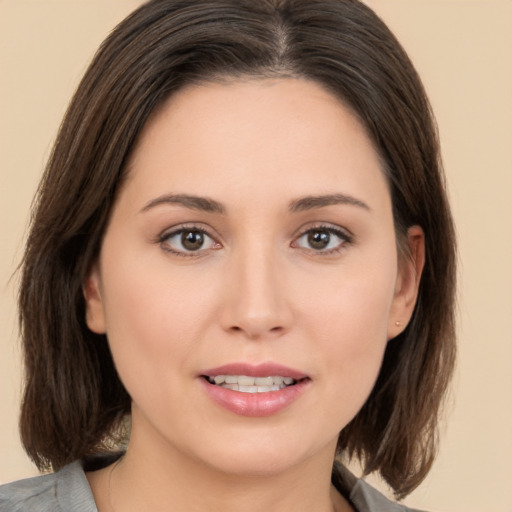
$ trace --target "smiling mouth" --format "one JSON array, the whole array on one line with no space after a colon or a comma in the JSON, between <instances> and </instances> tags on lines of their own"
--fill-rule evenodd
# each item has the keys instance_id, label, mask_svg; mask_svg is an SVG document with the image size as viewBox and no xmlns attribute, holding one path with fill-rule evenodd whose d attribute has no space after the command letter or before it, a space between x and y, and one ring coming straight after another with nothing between
<instances>
[{"instance_id":1,"label":"smiling mouth","mask_svg":"<svg viewBox=\"0 0 512 512\"><path fill-rule=\"evenodd\" d=\"M259 377L255 377L243 375L218 375L214 376L203 376L209 383L229 390L247 393L264 393L274 391L279 391L287 387L295 385L299 381L290 377L277 376Z\"/></svg>"}]
</instances>

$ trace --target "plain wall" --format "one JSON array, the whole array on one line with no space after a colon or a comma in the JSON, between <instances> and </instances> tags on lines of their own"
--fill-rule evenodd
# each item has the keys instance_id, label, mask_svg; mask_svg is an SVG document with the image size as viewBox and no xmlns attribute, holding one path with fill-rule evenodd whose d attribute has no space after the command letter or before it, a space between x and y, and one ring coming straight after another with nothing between
<instances>
[{"instance_id":1,"label":"plain wall","mask_svg":"<svg viewBox=\"0 0 512 512\"><path fill-rule=\"evenodd\" d=\"M411 56L423 78L438 118L449 189L458 230L460 250L459 321L459 362L438 460L427 480L405 502L410 505L434 511L461 512L512 512L512 305L512 0L367 0L395 32ZM17 423L21 377L15 305L16 277L11 279L21 255L31 199L69 99L94 51L112 27L141 2L133 0L0 0L0 412L0 483L37 473L18 444Z\"/></svg>"}]
</instances>

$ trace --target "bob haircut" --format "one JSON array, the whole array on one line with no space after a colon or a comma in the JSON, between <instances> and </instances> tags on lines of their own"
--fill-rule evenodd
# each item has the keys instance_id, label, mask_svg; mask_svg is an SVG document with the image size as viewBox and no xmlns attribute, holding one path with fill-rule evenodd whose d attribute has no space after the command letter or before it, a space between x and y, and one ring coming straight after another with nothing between
<instances>
[{"instance_id":1,"label":"bob haircut","mask_svg":"<svg viewBox=\"0 0 512 512\"><path fill-rule=\"evenodd\" d=\"M390 189L399 253L407 258L407 227L418 224L425 230L426 260L414 315L405 330L388 344L376 385L360 412L339 434L338 455L361 460L365 475L377 470L400 498L412 491L426 476L435 458L439 414L454 365L455 240L453 225L445 191L436 126L421 82L404 50L386 26L368 7L356 0L155 0L145 3L116 27L97 52L74 96L63 121L37 195L23 263L19 304L26 373L20 427L25 449L40 469L58 469L69 462L100 452L114 450L122 436L131 401L116 372L106 338L87 329L82 285L98 254L114 202L125 177L127 160L146 122L170 95L187 85L227 80L292 77L314 80L335 95L359 117L380 156Z\"/></svg>"}]
</instances>

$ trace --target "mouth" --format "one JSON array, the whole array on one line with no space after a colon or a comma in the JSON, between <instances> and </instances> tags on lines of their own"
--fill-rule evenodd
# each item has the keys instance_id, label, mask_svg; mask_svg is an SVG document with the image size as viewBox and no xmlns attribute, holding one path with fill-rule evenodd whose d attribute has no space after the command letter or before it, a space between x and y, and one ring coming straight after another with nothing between
<instances>
[{"instance_id":1,"label":"mouth","mask_svg":"<svg viewBox=\"0 0 512 512\"><path fill-rule=\"evenodd\" d=\"M265 417L276 414L292 405L296 401L309 389L312 382L310 376L292 368L273 362L268 362L254 365L242 362L232 363L200 372L199 376L204 384L203 388L209 397L216 403L225 409L240 416L253 417Z\"/></svg>"},{"instance_id":2,"label":"mouth","mask_svg":"<svg viewBox=\"0 0 512 512\"><path fill-rule=\"evenodd\" d=\"M275 391L279 391L287 387L296 385L299 381L307 379L295 379L291 377L278 375L274 376L258 377L243 375L220 374L213 376L204 375L203 377L211 384L234 391L246 393L265 393Z\"/></svg>"}]
</instances>

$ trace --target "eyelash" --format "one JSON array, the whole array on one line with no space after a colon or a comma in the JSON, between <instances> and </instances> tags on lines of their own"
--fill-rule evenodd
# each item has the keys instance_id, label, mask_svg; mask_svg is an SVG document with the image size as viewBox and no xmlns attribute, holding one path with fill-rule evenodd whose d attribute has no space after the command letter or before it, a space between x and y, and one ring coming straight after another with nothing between
<instances>
[{"instance_id":1,"label":"eyelash","mask_svg":"<svg viewBox=\"0 0 512 512\"><path fill-rule=\"evenodd\" d=\"M181 257L198 257L202 255L207 251L214 250L221 248L221 244L202 227L195 225L190 225L186 226L182 226L169 232L164 232L158 237L157 241L165 251ZM323 256L327 256L339 253L349 244L353 243L353 237L347 232L337 227L322 224L322 225L313 226L300 232L298 236L294 238L291 247L300 247L297 241L313 233L317 233L321 232L336 236L340 241L335 247L325 250L317 250L310 247L304 249L313 254ZM203 249L201 246L197 251L191 250L181 250L173 249L169 242L170 239L188 233L193 233L209 238L213 247Z\"/></svg>"},{"instance_id":2,"label":"eyelash","mask_svg":"<svg viewBox=\"0 0 512 512\"><path fill-rule=\"evenodd\" d=\"M344 250L346 246L353 243L353 236L346 231L337 227L332 226L330 225L320 224L308 228L297 236L292 243L292 247L297 247L299 239L306 237L312 233L317 233L321 232L336 236L340 241L335 247L325 250L318 250L311 248L305 248L312 254L322 256L328 256L337 254Z\"/></svg>"},{"instance_id":3,"label":"eyelash","mask_svg":"<svg viewBox=\"0 0 512 512\"><path fill-rule=\"evenodd\" d=\"M158 238L157 242L161 245L164 251L183 257L197 257L201 255L206 251L220 249L221 244L202 227L195 225L185 225L171 231L162 233ZM211 241L212 244L218 246L207 249L200 248L196 251L190 250L179 250L173 249L169 242L169 240L185 233L192 233L192 232L208 237Z\"/></svg>"}]
</instances>

